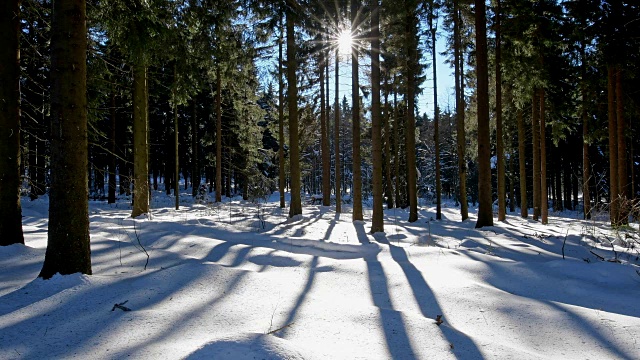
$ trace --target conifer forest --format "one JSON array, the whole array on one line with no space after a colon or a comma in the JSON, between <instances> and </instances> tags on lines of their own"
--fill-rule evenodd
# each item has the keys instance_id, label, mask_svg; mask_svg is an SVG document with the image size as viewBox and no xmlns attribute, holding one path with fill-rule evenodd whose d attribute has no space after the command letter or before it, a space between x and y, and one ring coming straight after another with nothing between
<instances>
[{"instance_id":1,"label":"conifer forest","mask_svg":"<svg viewBox=\"0 0 640 360\"><path fill-rule=\"evenodd\" d=\"M640 358L640 251L640 64L640 3L634 0L3 0L0 5L0 269L0 335L0 358L205 358L254 359L362 358L375 359ZM114 312L102 316L82 309L78 331L100 334L71 346L62 338L72 330L62 319L85 305L70 289ZM110 339L101 327L124 335L127 315L140 323L133 344ZM19 340L18 333L47 334L54 353ZM546 309L523 313L518 301L545 304ZM192 324L181 339L170 324ZM550 332L536 340L525 323ZM565 316L571 335L564 340L559 318ZM350 344L332 324L349 336L370 336ZM613 325L606 331L595 324L607 316ZM53 314L49 320L29 316L32 312ZM229 303L230 296L242 308L257 306L247 313Z\"/></svg>"}]
</instances>

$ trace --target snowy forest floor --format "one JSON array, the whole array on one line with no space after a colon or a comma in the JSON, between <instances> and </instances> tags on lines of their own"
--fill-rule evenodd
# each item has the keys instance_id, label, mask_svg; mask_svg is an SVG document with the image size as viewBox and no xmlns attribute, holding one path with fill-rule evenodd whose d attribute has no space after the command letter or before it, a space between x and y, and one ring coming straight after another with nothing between
<instances>
[{"instance_id":1,"label":"snowy forest floor","mask_svg":"<svg viewBox=\"0 0 640 360\"><path fill-rule=\"evenodd\" d=\"M476 209L470 208L471 219L461 223L458 209L451 202L443 205L443 219L435 222L435 206L422 204L418 223L407 223L408 213L400 209L385 210L385 234L369 235L371 210L365 206L365 221L352 223L350 208L337 215L332 207L305 205L302 216L287 220L288 209L279 209L277 193L260 205L228 198L222 204L196 205L185 192L180 210L173 210L174 198L157 191L152 198L152 216L131 219L129 202L123 198L115 204L89 202L93 275L57 275L46 281L36 278L43 263L47 240L48 200L23 201L23 226L26 244L0 248L0 359L125 359L450 359L640 359L640 237L636 225L618 233L610 230L605 217L585 222L574 211L550 215L548 226L509 213L506 222L474 230Z\"/></svg>"}]
</instances>

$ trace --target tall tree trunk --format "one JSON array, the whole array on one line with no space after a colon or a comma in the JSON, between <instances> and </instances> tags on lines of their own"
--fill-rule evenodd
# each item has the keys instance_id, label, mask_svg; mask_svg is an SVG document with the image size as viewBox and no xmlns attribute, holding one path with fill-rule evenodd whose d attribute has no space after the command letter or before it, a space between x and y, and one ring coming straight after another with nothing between
<instances>
[{"instance_id":1,"label":"tall tree trunk","mask_svg":"<svg viewBox=\"0 0 640 360\"><path fill-rule=\"evenodd\" d=\"M513 160L515 155L513 151L510 153L509 160L509 212L511 213L515 212L515 196L514 177L515 173L514 166L514 160Z\"/></svg>"},{"instance_id":2,"label":"tall tree trunk","mask_svg":"<svg viewBox=\"0 0 640 360\"><path fill-rule=\"evenodd\" d=\"M548 190L547 186L546 157L545 112L545 92L544 88L539 88L540 96L539 98L540 104L540 170L541 210L541 224L548 224Z\"/></svg>"},{"instance_id":3,"label":"tall tree trunk","mask_svg":"<svg viewBox=\"0 0 640 360\"><path fill-rule=\"evenodd\" d=\"M111 102L110 111L111 124L110 133L110 144L109 165L108 194L108 204L115 203L116 199L116 165L117 161L116 146L116 128L117 124L116 117L116 98L115 89L113 85L112 85L110 97Z\"/></svg>"},{"instance_id":4,"label":"tall tree trunk","mask_svg":"<svg viewBox=\"0 0 640 360\"><path fill-rule=\"evenodd\" d=\"M220 64L217 65L216 72L216 79L217 83L216 96L216 163L216 174L215 178L216 192L215 198L217 203L221 202L222 190L222 161L223 163L222 154L222 112L221 99L222 85Z\"/></svg>"},{"instance_id":5,"label":"tall tree trunk","mask_svg":"<svg viewBox=\"0 0 640 360\"><path fill-rule=\"evenodd\" d=\"M358 51L357 46L352 46L351 50L352 58L352 152L352 179L353 183L352 200L352 221L363 220L362 205L362 182L360 144L360 107L359 84L359 70ZM352 35L355 35L360 22L359 17L360 4L358 0L351 0L351 29Z\"/></svg>"},{"instance_id":6,"label":"tall tree trunk","mask_svg":"<svg viewBox=\"0 0 640 360\"><path fill-rule=\"evenodd\" d=\"M400 170L399 155L400 151L399 130L400 119L397 102L397 91L394 87L394 101L393 105L394 109L393 113L394 123L393 129L394 135L394 140L393 153L394 161L393 168L394 166L395 188L395 195L396 207L402 207L407 205L400 199ZM396 83L396 77L394 74L394 86Z\"/></svg>"},{"instance_id":7,"label":"tall tree trunk","mask_svg":"<svg viewBox=\"0 0 640 360\"><path fill-rule=\"evenodd\" d=\"M608 113L609 147L609 160L610 176L609 180L610 200L610 217L611 225L615 226L619 225L619 196L617 160L618 156L617 140L617 122L615 97L616 68L612 65L608 65Z\"/></svg>"},{"instance_id":8,"label":"tall tree trunk","mask_svg":"<svg viewBox=\"0 0 640 360\"><path fill-rule=\"evenodd\" d=\"M519 169L520 198L521 218L528 218L527 189L526 162L525 143L526 143L525 126L523 116L522 109L518 108L516 110L516 114L518 130L518 147Z\"/></svg>"},{"instance_id":9,"label":"tall tree trunk","mask_svg":"<svg viewBox=\"0 0 640 360\"><path fill-rule=\"evenodd\" d=\"M86 5L84 0L57 0L54 4L51 33L51 118L52 122L51 147L51 184L49 214L48 243L43 268L38 276L47 279L58 273L62 275L76 273L91 274L90 238L89 231L87 167L88 163L86 76L86 52L87 46Z\"/></svg>"},{"instance_id":10,"label":"tall tree trunk","mask_svg":"<svg viewBox=\"0 0 640 360\"><path fill-rule=\"evenodd\" d=\"M417 44L415 40L415 33L417 25L417 21L415 13L415 6L407 6L406 19L406 27L405 31L408 60L407 61L407 113L406 136L407 181L409 204L410 208L408 222L416 222L418 218L417 205L417 185L416 162L415 129L415 82L416 66L418 61L417 54ZM413 4L413 0L408 2Z\"/></svg>"},{"instance_id":11,"label":"tall tree trunk","mask_svg":"<svg viewBox=\"0 0 640 360\"><path fill-rule=\"evenodd\" d=\"M622 89L622 72L621 65L617 65L615 81L616 93L617 147L617 152L618 188L620 196L619 213L619 220L620 224L628 224L628 214L631 210L627 202L629 195L627 163L626 124L624 117L623 92Z\"/></svg>"},{"instance_id":12,"label":"tall tree trunk","mask_svg":"<svg viewBox=\"0 0 640 360\"><path fill-rule=\"evenodd\" d=\"M505 169L504 149L503 138L502 103L501 63L501 0L496 0L497 4L495 18L496 47L495 54L495 69L496 73L495 77L496 97L496 140L497 170L498 214L498 221L506 221Z\"/></svg>"},{"instance_id":13,"label":"tall tree trunk","mask_svg":"<svg viewBox=\"0 0 640 360\"><path fill-rule=\"evenodd\" d=\"M174 187L175 205L175 209L178 210L179 208L179 195L180 191L179 184L179 135L178 112L177 99L176 95L177 79L177 69L174 63L174 80L175 84L172 92L172 96L174 120L174 166L175 164L174 173L174 179L173 183ZM185 175L185 185L187 180Z\"/></svg>"},{"instance_id":14,"label":"tall tree trunk","mask_svg":"<svg viewBox=\"0 0 640 360\"><path fill-rule=\"evenodd\" d=\"M383 204L382 163L383 165L382 150L381 121L380 96L380 65L379 61L380 49L379 18L379 5L378 0L371 0L371 72L372 94L372 153L373 177L372 181L373 189L373 203L371 233L384 232L383 211Z\"/></svg>"},{"instance_id":15,"label":"tall tree trunk","mask_svg":"<svg viewBox=\"0 0 640 360\"><path fill-rule=\"evenodd\" d=\"M476 55L477 93L478 149L478 185L479 201L478 218L475 227L479 228L493 225L491 178L491 168L490 161L491 153L489 113L488 78L487 44L486 33L486 12L484 0L475 0Z\"/></svg>"},{"instance_id":16,"label":"tall tree trunk","mask_svg":"<svg viewBox=\"0 0 640 360\"><path fill-rule=\"evenodd\" d=\"M385 142L384 149L385 155L386 183L387 209L390 209L394 207L394 192L392 180L393 179L392 174L391 159L392 155L391 150L391 135L390 133L391 129L390 124L391 120L390 113L390 107L388 99L389 91L388 76L385 76L385 113L384 117L385 121L384 125L385 137ZM379 38L379 30L378 32L378 40ZM380 50L379 46L377 50Z\"/></svg>"},{"instance_id":17,"label":"tall tree trunk","mask_svg":"<svg viewBox=\"0 0 640 360\"><path fill-rule=\"evenodd\" d=\"M201 181L199 161L199 152L198 148L199 143L198 134L197 107L197 103L194 98L193 105L192 134L192 152L193 156L192 171L192 196L195 197L198 193Z\"/></svg>"},{"instance_id":18,"label":"tall tree trunk","mask_svg":"<svg viewBox=\"0 0 640 360\"><path fill-rule=\"evenodd\" d=\"M435 155L436 197L436 220L441 220L442 216L441 211L441 194L442 190L441 179L440 149L439 126L439 112L437 94L437 89L436 44L436 40L437 22L435 26L434 25L433 3L429 21L429 25L431 36L432 68L433 72L434 100L434 133Z\"/></svg>"},{"instance_id":19,"label":"tall tree trunk","mask_svg":"<svg viewBox=\"0 0 640 360\"><path fill-rule=\"evenodd\" d=\"M0 6L0 85L0 146L0 246L4 246L19 243L24 244L20 198L20 141L21 137L20 116L20 49L19 45L20 29L20 0L4 0Z\"/></svg>"},{"instance_id":20,"label":"tall tree trunk","mask_svg":"<svg viewBox=\"0 0 640 360\"><path fill-rule=\"evenodd\" d=\"M339 92L339 49L336 48L335 53L335 72L334 76L335 82L335 97L334 120L334 136L335 170L334 169L335 176L336 213L341 213L341 199L342 193L341 188L340 142L340 115Z\"/></svg>"},{"instance_id":21,"label":"tall tree trunk","mask_svg":"<svg viewBox=\"0 0 640 360\"><path fill-rule=\"evenodd\" d=\"M149 211L149 193L148 160L148 99L147 68L142 59L138 59L133 67L133 79L134 83L133 100L134 107L133 112L134 119L133 124L134 141L133 145L134 165L134 188L132 217L136 217Z\"/></svg>"},{"instance_id":22,"label":"tall tree trunk","mask_svg":"<svg viewBox=\"0 0 640 360\"><path fill-rule=\"evenodd\" d=\"M323 206L330 206L330 197L331 193L330 186L330 151L328 141L328 112L326 107L325 88L325 67L328 66L328 60L326 56L326 52L323 49L320 53L319 78L320 85L321 109L321 146L322 168L322 191L323 199L322 197Z\"/></svg>"},{"instance_id":23,"label":"tall tree trunk","mask_svg":"<svg viewBox=\"0 0 640 360\"><path fill-rule=\"evenodd\" d=\"M285 182L286 178L285 169L284 144L284 83L283 76L284 78L283 63L283 47L284 37L282 23L280 26L279 53L278 73L279 79L279 94L278 117L279 124L278 134L279 148L278 152L279 166L279 192L280 208L286 208L285 199Z\"/></svg>"},{"instance_id":24,"label":"tall tree trunk","mask_svg":"<svg viewBox=\"0 0 640 360\"><path fill-rule=\"evenodd\" d=\"M533 208L534 212L533 216L533 220L537 221L541 213L540 210L541 196L540 198L541 189L540 166L540 141L539 137L540 133L539 118L539 105L537 89L533 89L532 106L532 121L533 165Z\"/></svg>"},{"instance_id":25,"label":"tall tree trunk","mask_svg":"<svg viewBox=\"0 0 640 360\"><path fill-rule=\"evenodd\" d=\"M588 137L589 132L587 107L586 66L585 46L583 42L581 45L581 72L582 82L581 87L582 101L581 118L583 126L583 156L582 160L583 170L583 183L582 183L584 219L591 219L591 208L590 189L589 184L591 175L590 172L589 144Z\"/></svg>"},{"instance_id":26,"label":"tall tree trunk","mask_svg":"<svg viewBox=\"0 0 640 360\"><path fill-rule=\"evenodd\" d=\"M293 217L302 213L301 196L301 180L299 156L298 123L297 84L296 71L297 67L296 58L296 47L294 30L295 26L293 16L293 10L289 6L286 18L287 50L287 66L289 122L290 165L291 183L291 200L289 213L289 217Z\"/></svg>"},{"instance_id":27,"label":"tall tree trunk","mask_svg":"<svg viewBox=\"0 0 640 360\"><path fill-rule=\"evenodd\" d=\"M468 219L468 209L466 185L466 151L465 116L464 94L462 89L463 83L462 63L463 61L461 54L461 42L460 29L462 20L460 14L458 0L454 0L454 43L455 81L456 103L456 133L458 164L459 191L460 203L460 210L462 221Z\"/></svg>"}]
</instances>

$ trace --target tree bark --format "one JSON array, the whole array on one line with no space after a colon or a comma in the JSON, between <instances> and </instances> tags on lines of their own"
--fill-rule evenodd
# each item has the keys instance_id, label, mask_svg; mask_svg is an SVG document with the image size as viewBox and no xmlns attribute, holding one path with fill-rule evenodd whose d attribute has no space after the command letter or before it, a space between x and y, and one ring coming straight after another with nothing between
<instances>
[{"instance_id":1,"label":"tree bark","mask_svg":"<svg viewBox=\"0 0 640 360\"><path fill-rule=\"evenodd\" d=\"M109 166L108 193L108 204L115 203L116 199L116 166L117 162L116 145L116 129L117 125L116 112L116 98L115 89L112 84L111 95L110 117L111 122L110 137L110 143Z\"/></svg>"},{"instance_id":2,"label":"tree bark","mask_svg":"<svg viewBox=\"0 0 640 360\"><path fill-rule=\"evenodd\" d=\"M279 192L280 208L286 208L285 199L285 182L286 178L285 169L284 144L284 83L283 76L284 78L283 63L283 45L284 39L282 25L281 23L279 45L279 61L278 65L279 87L279 104L278 108L279 124L278 134L279 144L278 156L279 162Z\"/></svg>"},{"instance_id":3,"label":"tree bark","mask_svg":"<svg viewBox=\"0 0 640 360\"><path fill-rule=\"evenodd\" d=\"M174 187L175 205L175 210L179 210L179 195L180 191L179 184L179 135L178 112L177 99L176 95L177 77L177 69L174 63L174 80L175 84L172 92L174 123L174 166L175 164L174 173L174 179L173 183ZM185 185L187 180L185 175Z\"/></svg>"},{"instance_id":4,"label":"tree bark","mask_svg":"<svg viewBox=\"0 0 640 360\"><path fill-rule=\"evenodd\" d=\"M501 0L496 0L497 4L495 18L496 49L495 58L495 74L496 118L496 139L497 171L498 215L498 221L506 221L506 215L505 172L504 146L503 141L502 101L501 65Z\"/></svg>"},{"instance_id":5,"label":"tree bark","mask_svg":"<svg viewBox=\"0 0 640 360\"><path fill-rule=\"evenodd\" d=\"M541 210L541 224L548 224L548 191L547 184L546 157L545 112L545 92L544 88L539 89L540 97L539 95L540 107L540 170Z\"/></svg>"},{"instance_id":6,"label":"tree bark","mask_svg":"<svg viewBox=\"0 0 640 360\"><path fill-rule=\"evenodd\" d=\"M614 65L608 65L608 115L609 147L609 162L610 176L609 180L610 202L610 220L612 226L619 226L619 196L617 160L618 156L617 140L617 120L615 99L616 99L615 91L616 75L616 70Z\"/></svg>"},{"instance_id":7,"label":"tree bark","mask_svg":"<svg viewBox=\"0 0 640 360\"><path fill-rule=\"evenodd\" d=\"M298 124L297 83L296 73L297 65L295 56L296 52L295 33L294 35L295 26L293 16L293 10L289 6L286 18L287 52L288 107L289 111L289 140L290 148L291 200L290 204L289 217L293 217L302 213L301 196L301 180L299 156Z\"/></svg>"},{"instance_id":8,"label":"tree bark","mask_svg":"<svg viewBox=\"0 0 640 360\"><path fill-rule=\"evenodd\" d=\"M581 44L581 68L582 82L581 87L582 101L581 118L583 126L583 136L582 140L583 150L582 157L583 173L582 183L584 219L591 219L591 208L590 189L589 184L591 175L590 172L589 143L588 138L589 132L587 108L586 68L585 44Z\"/></svg>"},{"instance_id":9,"label":"tree bark","mask_svg":"<svg viewBox=\"0 0 640 360\"><path fill-rule=\"evenodd\" d=\"M51 145L51 181L49 215L48 241L44 264L39 276L47 279L58 273L63 275L75 273L92 274L91 266L88 205L88 180L87 175L88 153L87 126L86 67L87 32L86 25L86 5L84 0L59 0L54 2L51 33L51 118L52 122Z\"/></svg>"},{"instance_id":10,"label":"tree bark","mask_svg":"<svg viewBox=\"0 0 640 360\"><path fill-rule=\"evenodd\" d=\"M439 112L437 94L437 84L436 39L436 33L437 29L433 24L434 18L433 13L433 9L432 7L430 16L429 25L431 36L432 67L433 73L434 99L434 133L435 155L435 165L436 187L436 220L442 220L441 207L441 194L442 190L441 179L440 148L439 125Z\"/></svg>"},{"instance_id":11,"label":"tree bark","mask_svg":"<svg viewBox=\"0 0 640 360\"><path fill-rule=\"evenodd\" d=\"M201 181L199 161L199 151L198 149L199 145L198 132L197 109L197 103L194 98L193 105L192 134L192 152L193 156L192 171L192 196L195 197L198 193Z\"/></svg>"},{"instance_id":12,"label":"tree bark","mask_svg":"<svg viewBox=\"0 0 640 360\"><path fill-rule=\"evenodd\" d=\"M362 182L361 165L360 142L360 120L359 69L358 50L355 42L351 49L352 61L352 141L352 179L353 183L352 200L352 221L363 220L362 205ZM351 0L351 28L352 36L355 34L359 25L359 18L358 14L360 9L360 5L358 0Z\"/></svg>"},{"instance_id":13,"label":"tree bark","mask_svg":"<svg viewBox=\"0 0 640 360\"><path fill-rule=\"evenodd\" d=\"M492 198L491 183L491 170L490 159L491 153L489 111L488 80L488 67L487 50L486 27L486 12L484 0L475 0L476 56L477 92L478 143L478 185L479 201L478 218L475 227L493 226Z\"/></svg>"},{"instance_id":14,"label":"tree bark","mask_svg":"<svg viewBox=\"0 0 640 360\"><path fill-rule=\"evenodd\" d=\"M4 0L0 6L0 85L0 127L0 247L17 243L24 244L24 240L22 228L22 218L20 198L20 141L21 137L20 116L20 49L19 45L20 29L20 0Z\"/></svg>"},{"instance_id":15,"label":"tree bark","mask_svg":"<svg viewBox=\"0 0 640 360\"><path fill-rule=\"evenodd\" d=\"M620 197L619 210L619 224L628 224L628 214L631 210L627 203L629 196L627 161L626 128L626 123L624 117L623 95L622 84L622 74L621 65L616 65L616 72L615 82L616 104L617 140L617 151L618 189Z\"/></svg>"},{"instance_id":16,"label":"tree bark","mask_svg":"<svg viewBox=\"0 0 640 360\"><path fill-rule=\"evenodd\" d=\"M373 201L371 233L384 232L383 211L383 204L382 163L383 165L382 150L381 121L380 96L380 66L379 62L380 48L379 19L379 5L378 0L371 0L371 71L372 93L372 153L373 177L372 181L373 189Z\"/></svg>"},{"instance_id":17,"label":"tree bark","mask_svg":"<svg viewBox=\"0 0 640 360\"><path fill-rule=\"evenodd\" d=\"M385 121L384 125L385 133L384 131L385 141L384 149L385 155L386 183L387 209L390 209L394 207L394 190L392 180L393 179L392 172L391 159L392 155L391 150L391 135L390 133L391 129L390 124L391 120L390 113L390 107L388 99L389 91L388 76L385 76L385 113L384 117ZM379 46L377 50L380 50Z\"/></svg>"},{"instance_id":18,"label":"tree bark","mask_svg":"<svg viewBox=\"0 0 640 360\"><path fill-rule=\"evenodd\" d=\"M320 104L321 116L321 145L322 167L322 197L323 206L330 206L330 196L331 192L330 187L330 151L328 141L328 112L326 107L325 88L325 68L328 64L326 56L326 52L323 49L320 53L319 75L321 106Z\"/></svg>"},{"instance_id":19,"label":"tree bark","mask_svg":"<svg viewBox=\"0 0 640 360\"><path fill-rule=\"evenodd\" d=\"M133 112L134 121L133 124L134 142L133 146L134 152L134 188L132 217L136 217L149 211L149 190L148 167L148 98L147 69L142 59L138 59L133 67L133 79L134 83L133 100L134 107Z\"/></svg>"},{"instance_id":20,"label":"tree bark","mask_svg":"<svg viewBox=\"0 0 640 360\"><path fill-rule=\"evenodd\" d=\"M415 129L415 80L416 66L418 61L417 54L417 44L414 38L417 24L417 20L415 14L415 6L407 6L406 19L406 27L405 31L407 51L408 58L407 63L407 113L406 136L407 181L408 193L410 211L408 222L414 222L418 220L417 203L417 185L416 162Z\"/></svg>"},{"instance_id":21,"label":"tree bark","mask_svg":"<svg viewBox=\"0 0 640 360\"><path fill-rule=\"evenodd\" d=\"M336 213L341 213L341 182L340 147L340 115L339 92L339 49L335 49L335 72L334 76L335 82L335 93L334 124L334 138L335 168L334 172L335 180Z\"/></svg>"},{"instance_id":22,"label":"tree bark","mask_svg":"<svg viewBox=\"0 0 640 360\"><path fill-rule=\"evenodd\" d=\"M519 168L520 199L521 217L526 219L528 216L527 189L526 161L525 144L526 142L525 127L522 110L518 108L516 111L516 115L518 128L518 146Z\"/></svg>"},{"instance_id":23,"label":"tree bark","mask_svg":"<svg viewBox=\"0 0 640 360\"><path fill-rule=\"evenodd\" d=\"M539 118L539 105L537 89L533 89L532 106L532 121L533 165L533 220L537 221L541 213L540 208L541 199L540 195L541 189L540 166L540 141L539 137L540 133Z\"/></svg>"},{"instance_id":24,"label":"tree bark","mask_svg":"<svg viewBox=\"0 0 640 360\"><path fill-rule=\"evenodd\" d=\"M222 190L222 161L223 163L222 154L222 110L221 99L222 85L220 64L217 65L216 72L216 79L217 83L216 96L216 174L215 181L216 201L217 203L221 202Z\"/></svg>"},{"instance_id":25,"label":"tree bark","mask_svg":"<svg viewBox=\"0 0 640 360\"><path fill-rule=\"evenodd\" d=\"M460 27L462 26L458 2L458 0L454 0L454 56L455 68L454 72L455 80L456 104L456 132L458 163L459 192L460 202L460 210L462 222L468 218L468 209L466 183L466 146L465 121L465 115L464 94L462 89L463 81L461 48Z\"/></svg>"}]
</instances>

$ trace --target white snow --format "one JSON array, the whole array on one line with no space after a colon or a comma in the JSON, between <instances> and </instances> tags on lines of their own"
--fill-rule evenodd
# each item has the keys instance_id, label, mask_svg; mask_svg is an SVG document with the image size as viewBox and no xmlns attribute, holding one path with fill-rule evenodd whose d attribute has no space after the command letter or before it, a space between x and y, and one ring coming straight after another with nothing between
<instances>
[{"instance_id":1,"label":"white snow","mask_svg":"<svg viewBox=\"0 0 640 360\"><path fill-rule=\"evenodd\" d=\"M507 222L475 230L475 209L471 209L471 219L461 223L458 208L445 202L442 221L435 221L434 207L421 207L419 222L407 223L408 213L400 209L385 210L385 233L369 234L371 210L365 208L365 221L351 222L350 206L340 215L331 207L304 205L303 215L288 220L288 209L279 209L277 192L265 203L255 204L227 198L222 204L195 205L186 191L179 211L173 210L173 199L157 191L152 200L152 216L130 219L129 201L122 199L115 205L90 202L93 275L57 275L48 281L37 278L46 251L48 200L23 201L23 221L26 244L0 247L0 359L328 359L640 359L640 277L638 231L635 226L622 233L611 232L605 221L584 221L575 213L552 214L548 226L509 213ZM627 237L622 248L616 240L617 236Z\"/></svg>"}]
</instances>

